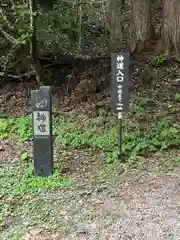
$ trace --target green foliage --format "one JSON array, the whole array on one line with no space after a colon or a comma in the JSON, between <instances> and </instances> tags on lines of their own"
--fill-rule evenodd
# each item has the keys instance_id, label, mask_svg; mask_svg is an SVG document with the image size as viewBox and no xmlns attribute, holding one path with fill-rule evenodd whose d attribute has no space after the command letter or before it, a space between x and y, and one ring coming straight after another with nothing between
<instances>
[{"instance_id":1,"label":"green foliage","mask_svg":"<svg viewBox=\"0 0 180 240\"><path fill-rule=\"evenodd\" d=\"M166 53L162 54L158 56L153 59L152 64L155 66L160 66L168 59L168 55L169 54Z\"/></svg>"},{"instance_id":2,"label":"green foliage","mask_svg":"<svg viewBox=\"0 0 180 240\"><path fill-rule=\"evenodd\" d=\"M180 130L180 126L177 124L173 124L167 123L162 121L162 122L158 124L157 131L152 133L149 129L150 134L149 141L153 147L153 148L162 150L167 149L173 147L178 147L180 144L180 140L179 136Z\"/></svg>"},{"instance_id":3,"label":"green foliage","mask_svg":"<svg viewBox=\"0 0 180 240\"><path fill-rule=\"evenodd\" d=\"M180 143L179 135L180 131L180 124L175 124L166 117L158 117L153 113L153 120L141 123L136 120L149 114L149 110L146 105L148 101L143 101L140 103L136 102L132 107L133 113L130 117L134 125L128 124L124 126L123 135L123 155L119 162L117 159L117 122L115 118L109 118L105 121L104 117L95 118L87 122L80 116L69 118L59 116L53 120L53 133L57 136L54 148L58 150L64 148L68 151L75 149L81 149L88 148L93 149L99 154L98 157L107 159L108 164L105 169L103 168L99 175L99 179L104 183L114 187L125 177L125 170L128 164L137 169L138 173L132 173L136 176L132 180L138 179L146 165L146 155L163 150L163 156L165 153L169 154L169 151L164 151L173 148L179 149ZM69 195L66 199L62 199L61 193L57 196L54 190L68 188L72 186L71 180L67 177L62 175L60 171L56 169L54 175L47 178L35 177L33 165L26 162L32 157L26 152L22 152L21 158L22 162L20 166L6 166L0 169L0 186L1 184L0 196L0 230L3 230L2 239L20 239L25 229L35 225L40 226L45 226L48 231L58 228L62 225L62 221L55 221L59 218L54 214L53 206L57 205L57 201L62 201L63 206L69 201L68 197L73 201L72 195ZM7 138L15 137L23 141L32 137L31 132L31 117L22 117L16 118L4 119L0 121L0 127L1 133L6 134ZM172 170L179 165L180 161L176 154L172 156L167 156L167 161L164 161L162 165L163 171L168 171ZM24 223L20 222L6 231L4 225L7 216L19 216ZM65 192L65 196L72 193ZM51 223L50 227L47 223ZM57 208L60 209L60 204Z\"/></svg>"},{"instance_id":4,"label":"green foliage","mask_svg":"<svg viewBox=\"0 0 180 240\"><path fill-rule=\"evenodd\" d=\"M106 27L106 18L107 2L85 1L78 2L70 1L59 1L51 10L47 11L39 6L37 12L33 12L32 15L35 16L37 40L40 44L39 45L43 51L58 54L65 54L68 52L75 54L87 54L87 52L98 55L104 53L107 49L107 45L109 41L109 34ZM2 5L2 17L0 21L0 26L3 30L4 39L1 41L3 48L6 51L0 59L0 63L6 67L8 67L13 62L17 61L15 51L17 45L24 45L29 44L33 33L33 30L31 24L31 13L29 3L28 1L23 1L19 0L17 1ZM29 55L26 50L22 51L22 56ZM4 74L4 70L2 70L2 74Z\"/></svg>"},{"instance_id":5,"label":"green foliage","mask_svg":"<svg viewBox=\"0 0 180 240\"><path fill-rule=\"evenodd\" d=\"M0 231L3 226L4 222L4 218L2 212L0 215ZM4 206L1 206L1 203L0 205L3 209Z\"/></svg>"},{"instance_id":6,"label":"green foliage","mask_svg":"<svg viewBox=\"0 0 180 240\"><path fill-rule=\"evenodd\" d=\"M21 158L22 162L28 162L29 160L29 162L33 160L33 154L26 152L22 152L21 154Z\"/></svg>"},{"instance_id":7,"label":"green foliage","mask_svg":"<svg viewBox=\"0 0 180 240\"><path fill-rule=\"evenodd\" d=\"M180 165L180 157L169 157L169 160L164 163L163 166L160 167L160 169L164 172L168 172L173 171L176 167Z\"/></svg>"},{"instance_id":8,"label":"green foliage","mask_svg":"<svg viewBox=\"0 0 180 240\"><path fill-rule=\"evenodd\" d=\"M71 146L78 149L82 148L86 148L99 149L107 151L111 151L112 147L116 146L116 141L114 137L114 126L111 130L111 134L109 134L109 130L105 128L102 126L101 128L95 127L91 125L87 127L88 128L82 130L81 126L77 121L76 123L75 119L73 123L71 119L70 124L67 119L67 125L64 125L65 119L60 119L60 120L56 122L55 131L55 136L57 132L58 133L59 133L56 139L56 142L62 146L67 147L67 146ZM72 126L74 126L74 129L72 129Z\"/></svg>"},{"instance_id":9,"label":"green foliage","mask_svg":"<svg viewBox=\"0 0 180 240\"><path fill-rule=\"evenodd\" d=\"M2 140L8 137L8 132L7 134L8 130L8 125L7 121L6 121L2 119L0 119L0 140Z\"/></svg>"},{"instance_id":10,"label":"green foliage","mask_svg":"<svg viewBox=\"0 0 180 240\"><path fill-rule=\"evenodd\" d=\"M176 93L175 97L175 101L180 102L180 94L178 93Z\"/></svg>"},{"instance_id":11,"label":"green foliage","mask_svg":"<svg viewBox=\"0 0 180 240\"><path fill-rule=\"evenodd\" d=\"M118 158L118 152L114 151L115 152L108 152L104 154L104 157L107 158L108 164L112 164L115 163Z\"/></svg>"},{"instance_id":12,"label":"green foliage","mask_svg":"<svg viewBox=\"0 0 180 240\"><path fill-rule=\"evenodd\" d=\"M43 41L47 47L51 42L53 45L53 49L58 47L58 50L64 50L71 46L71 47L78 46L79 42L79 38L87 37L89 32L89 28L98 23L102 20L103 12L100 3L95 3L82 1L81 4L71 1L65 2L63 1L54 6L52 10L48 11L38 8L38 13L34 12L32 16L37 16L37 32L38 40ZM30 26L30 12L29 3L26 1L17 1L15 5L9 4L8 7L3 9L5 11L4 15L8 15L9 22L13 22L13 26L10 26L16 31L12 38L14 44L23 44L28 43L32 34L32 30ZM3 23L6 27L6 21L4 19Z\"/></svg>"},{"instance_id":13,"label":"green foliage","mask_svg":"<svg viewBox=\"0 0 180 240\"><path fill-rule=\"evenodd\" d=\"M138 116L139 117L144 117L152 113L152 110L153 112L156 106L156 103L154 101L147 98L142 98L144 99L139 99L138 101L138 99L134 101L130 104L130 112L134 115Z\"/></svg>"},{"instance_id":14,"label":"green foliage","mask_svg":"<svg viewBox=\"0 0 180 240\"><path fill-rule=\"evenodd\" d=\"M106 154L109 162L113 162L113 158L117 155L117 143L118 139L117 132L117 123L114 118L107 124L103 125L103 119L100 127L95 124L90 124L85 127L82 127L82 122L78 121L78 119L72 119L58 118L54 120L53 126L54 132L53 134L57 136L55 141L56 147L60 146L64 148L69 147L76 149L90 148L91 149L102 151ZM163 117L159 123L156 119L150 123L141 125L137 123L133 128L128 129L128 125L124 130L123 135L123 141L122 152L124 157L138 156L143 156L156 151L163 150L180 146L180 140L179 138L180 128L179 124L174 124ZM32 140L32 130L31 117L27 117L13 118L0 121L1 138L17 137L18 140L23 141ZM144 116L147 114L148 110L143 108L143 103L140 105L136 104L132 109L135 115ZM21 157L24 160L33 159L27 153L23 153Z\"/></svg>"},{"instance_id":15,"label":"green foliage","mask_svg":"<svg viewBox=\"0 0 180 240\"><path fill-rule=\"evenodd\" d=\"M22 141L31 140L32 140L32 118L28 116L29 117L23 117L17 118L15 126L15 130L16 128L17 130L18 135Z\"/></svg>"},{"instance_id":16,"label":"green foliage","mask_svg":"<svg viewBox=\"0 0 180 240\"><path fill-rule=\"evenodd\" d=\"M45 225L48 227L48 222L50 223L49 230L57 227L55 218L51 213L53 204L56 197L56 190L60 190L70 188L72 185L71 180L67 177L61 174L61 172L57 169L55 169L54 175L47 178L38 177L34 177L33 166L28 164L24 164L19 166L6 166L0 169L0 183L1 187L0 192L0 223L1 239L21 239L23 234L25 230L31 226L38 225L40 226ZM6 229L6 217L9 217L13 219L16 218L16 224L10 224L10 228ZM62 224L61 220L59 224Z\"/></svg>"},{"instance_id":17,"label":"green foliage","mask_svg":"<svg viewBox=\"0 0 180 240\"><path fill-rule=\"evenodd\" d=\"M15 167L16 166L7 166L3 168L0 168L0 184L1 186L0 195L3 196L22 197L26 195L31 196L38 194L37 193L44 192L53 191L51 190L67 188L71 186L71 181L66 177L62 175L60 171L56 170L52 176L46 178L44 177L36 177L34 176L33 167L32 165L24 165L23 163L23 165Z\"/></svg>"},{"instance_id":18,"label":"green foliage","mask_svg":"<svg viewBox=\"0 0 180 240\"><path fill-rule=\"evenodd\" d=\"M30 116L25 116L27 117L22 117L5 119L1 119L0 122L0 139L10 138L17 137L18 140L23 141L32 140L32 125L31 121L32 121Z\"/></svg>"},{"instance_id":19,"label":"green foliage","mask_svg":"<svg viewBox=\"0 0 180 240\"><path fill-rule=\"evenodd\" d=\"M124 133L123 147L122 149L124 158L125 157L143 156L160 150L163 150L180 146L180 141L179 137L180 127L178 124L174 124L165 121L167 120L163 118L161 122L153 122L142 128L142 126L137 124L137 126L132 130L126 129ZM116 121L112 120L107 126L101 127L95 127L90 125L86 128L81 128L80 124L78 129L78 122L74 122L74 131L72 128L72 122L64 128L64 124L60 123L65 121L62 118L57 125L56 123L56 128L55 132L59 132L59 136L57 136L56 141L56 145L60 145L60 146L65 148L69 146L80 149L84 148L88 148L102 150L107 156L109 163L113 162L113 159L117 157L117 126Z\"/></svg>"},{"instance_id":20,"label":"green foliage","mask_svg":"<svg viewBox=\"0 0 180 240\"><path fill-rule=\"evenodd\" d=\"M70 1L71 2L63 2L55 5L51 11L45 12L41 9L41 14L39 14L37 22L37 36L39 41L44 41L46 48L51 44L51 48L55 53L60 52L64 52L73 51L77 52L83 48L88 45L89 39L98 45L97 51L102 51L101 47L104 48L103 44L107 41L107 33L104 27L105 25L104 13L100 2L88 2L82 1L80 5ZM101 35L104 35L103 39L102 40Z\"/></svg>"},{"instance_id":21,"label":"green foliage","mask_svg":"<svg viewBox=\"0 0 180 240\"><path fill-rule=\"evenodd\" d=\"M4 15L9 17L9 20L7 17L7 21L4 17L4 21L2 25L5 24L6 26L7 22L9 22L8 27L12 30L13 28L14 32L14 35L12 36L9 35L9 38L15 45L20 44L25 44L29 42L32 35L32 30L30 26L30 10L28 2L18 2L17 0L16 4L11 5L10 3L8 6L8 8L2 8L3 14ZM13 22L13 25L10 26L10 22ZM33 15L36 15L38 13L33 13Z\"/></svg>"},{"instance_id":22,"label":"green foliage","mask_svg":"<svg viewBox=\"0 0 180 240\"><path fill-rule=\"evenodd\" d=\"M29 42L31 38L33 33L31 28L30 25L30 12L29 5L25 3L22 5L17 5L15 6L13 14L16 19L16 23L15 27L17 30L18 35L14 42L14 44L25 44Z\"/></svg>"},{"instance_id":23,"label":"green foliage","mask_svg":"<svg viewBox=\"0 0 180 240\"><path fill-rule=\"evenodd\" d=\"M24 161L28 159L28 153L27 152L23 152L21 155L22 162L23 161Z\"/></svg>"},{"instance_id":24,"label":"green foliage","mask_svg":"<svg viewBox=\"0 0 180 240\"><path fill-rule=\"evenodd\" d=\"M133 103L131 107L131 112L137 116L142 117L140 116L145 116L147 112L147 111L143 106L141 102L141 104Z\"/></svg>"}]
</instances>

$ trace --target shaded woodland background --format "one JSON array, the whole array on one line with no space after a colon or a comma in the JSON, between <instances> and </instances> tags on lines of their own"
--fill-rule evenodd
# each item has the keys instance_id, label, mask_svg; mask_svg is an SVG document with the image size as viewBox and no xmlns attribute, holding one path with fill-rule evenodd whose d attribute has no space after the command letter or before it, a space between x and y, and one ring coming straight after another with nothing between
<instances>
[{"instance_id":1,"label":"shaded woodland background","mask_svg":"<svg viewBox=\"0 0 180 240\"><path fill-rule=\"evenodd\" d=\"M0 4L0 79L1 85L8 82L13 81L31 82L35 80L40 85L52 85L61 86L65 83L67 92L70 93L78 88L78 94L83 92L87 94L103 91L110 85L110 52L129 51L132 55L134 61L139 60L143 61L149 57L158 56L160 63L170 58L178 61L180 38L179 28L180 22L180 2L177 0L129 0L89 1L69 1L53 0L44 2L40 0L18 1L3 0ZM89 71L90 66L96 67L100 66L95 77L93 74L95 70ZM151 77L151 69L144 75L148 75L147 80ZM87 76L82 76L85 69L88 73Z\"/></svg>"}]
</instances>

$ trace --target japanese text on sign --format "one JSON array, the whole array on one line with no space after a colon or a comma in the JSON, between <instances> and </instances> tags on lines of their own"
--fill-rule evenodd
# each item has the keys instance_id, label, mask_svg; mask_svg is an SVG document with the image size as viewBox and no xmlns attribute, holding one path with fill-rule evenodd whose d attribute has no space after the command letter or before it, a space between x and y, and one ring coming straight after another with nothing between
<instances>
[{"instance_id":1,"label":"japanese text on sign","mask_svg":"<svg viewBox=\"0 0 180 240\"><path fill-rule=\"evenodd\" d=\"M115 112L124 112L128 111L129 101L129 93L128 89L129 89L130 69L130 60L129 53L112 53L111 56L111 65L112 73L111 71L112 83L112 96L111 100L112 110Z\"/></svg>"},{"instance_id":2,"label":"japanese text on sign","mask_svg":"<svg viewBox=\"0 0 180 240\"><path fill-rule=\"evenodd\" d=\"M118 96L118 100L116 104L116 107L117 111L121 111L123 110L122 95L122 84L124 80L124 71L123 73L124 67L124 56L120 55L117 55L116 60L116 76L117 86Z\"/></svg>"},{"instance_id":3,"label":"japanese text on sign","mask_svg":"<svg viewBox=\"0 0 180 240\"><path fill-rule=\"evenodd\" d=\"M34 135L41 136L51 135L50 134L50 127L49 112L47 111L35 111L33 112L34 126Z\"/></svg>"}]
</instances>

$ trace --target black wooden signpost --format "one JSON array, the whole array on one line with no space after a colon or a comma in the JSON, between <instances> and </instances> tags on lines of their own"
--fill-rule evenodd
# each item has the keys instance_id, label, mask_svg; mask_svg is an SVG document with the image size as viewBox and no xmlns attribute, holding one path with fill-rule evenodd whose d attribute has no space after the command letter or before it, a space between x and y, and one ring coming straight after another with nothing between
<instances>
[{"instance_id":1,"label":"black wooden signpost","mask_svg":"<svg viewBox=\"0 0 180 240\"><path fill-rule=\"evenodd\" d=\"M120 158L122 154L122 113L128 111L129 103L129 89L130 69L130 57L129 53L112 53L111 56L111 64L112 84L112 95L111 102L112 106L112 111L117 113L118 115L118 139L119 137L118 146L118 152L119 150L118 158Z\"/></svg>"},{"instance_id":2,"label":"black wooden signpost","mask_svg":"<svg viewBox=\"0 0 180 240\"><path fill-rule=\"evenodd\" d=\"M32 103L32 107L33 113L32 111L33 127L33 138L34 160L34 165L35 175L38 176L48 176L52 175L53 171L53 165L52 138L52 128L51 95L51 91L50 87L42 86L39 90L35 90L31 91Z\"/></svg>"}]
</instances>

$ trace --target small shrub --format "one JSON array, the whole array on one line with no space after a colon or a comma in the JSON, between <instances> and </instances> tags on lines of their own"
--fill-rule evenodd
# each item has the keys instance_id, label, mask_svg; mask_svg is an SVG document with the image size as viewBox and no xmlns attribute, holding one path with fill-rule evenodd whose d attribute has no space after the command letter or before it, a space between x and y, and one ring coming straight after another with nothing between
<instances>
[{"instance_id":1,"label":"small shrub","mask_svg":"<svg viewBox=\"0 0 180 240\"><path fill-rule=\"evenodd\" d=\"M5 120L1 119L0 122L0 140L7 138L8 136L9 129L7 128L9 128L8 124Z\"/></svg>"},{"instance_id":2,"label":"small shrub","mask_svg":"<svg viewBox=\"0 0 180 240\"><path fill-rule=\"evenodd\" d=\"M5 119L0 120L0 130L1 134L0 137L2 139L15 137L19 140L22 141L32 140L32 128L31 117L27 116L26 117L22 117Z\"/></svg>"},{"instance_id":3,"label":"small shrub","mask_svg":"<svg viewBox=\"0 0 180 240\"><path fill-rule=\"evenodd\" d=\"M16 126L17 132L19 136L22 141L32 140L32 122L31 117L21 117L17 119L16 122Z\"/></svg>"},{"instance_id":4,"label":"small shrub","mask_svg":"<svg viewBox=\"0 0 180 240\"><path fill-rule=\"evenodd\" d=\"M180 102L180 94L178 93L176 93L175 97L175 101Z\"/></svg>"},{"instance_id":5,"label":"small shrub","mask_svg":"<svg viewBox=\"0 0 180 240\"><path fill-rule=\"evenodd\" d=\"M163 54L158 56L153 59L152 64L152 65L157 66L161 66L168 58L168 54L166 53Z\"/></svg>"}]
</instances>

